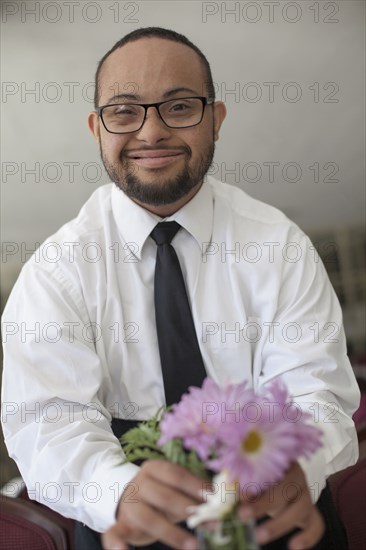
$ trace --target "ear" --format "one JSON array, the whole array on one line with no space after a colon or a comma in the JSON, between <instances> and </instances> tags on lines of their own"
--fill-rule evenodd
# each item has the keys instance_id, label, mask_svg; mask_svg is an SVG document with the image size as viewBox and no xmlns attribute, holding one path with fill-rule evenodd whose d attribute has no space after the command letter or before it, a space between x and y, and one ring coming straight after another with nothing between
<instances>
[{"instance_id":1,"label":"ear","mask_svg":"<svg viewBox=\"0 0 366 550\"><path fill-rule=\"evenodd\" d=\"M219 138L219 131L227 113L225 104L221 101L216 101L213 106L214 110L214 141L217 141Z\"/></svg>"},{"instance_id":2,"label":"ear","mask_svg":"<svg viewBox=\"0 0 366 550\"><path fill-rule=\"evenodd\" d=\"M89 113L88 118L88 126L93 135L97 142L98 140L99 142L100 132L100 122L99 117L97 113L93 111L93 112Z\"/></svg>"}]
</instances>

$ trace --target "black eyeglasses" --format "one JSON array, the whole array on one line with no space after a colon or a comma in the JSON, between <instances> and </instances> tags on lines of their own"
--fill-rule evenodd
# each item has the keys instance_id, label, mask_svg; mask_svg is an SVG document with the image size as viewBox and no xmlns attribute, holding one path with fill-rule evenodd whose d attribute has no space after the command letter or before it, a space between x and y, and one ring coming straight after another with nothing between
<instances>
[{"instance_id":1,"label":"black eyeglasses","mask_svg":"<svg viewBox=\"0 0 366 550\"><path fill-rule=\"evenodd\" d=\"M160 118L169 128L186 128L198 125L202 120L204 112L205 106L215 103L213 99L208 99L204 97L186 97L156 103L146 104L122 103L105 105L97 108L96 111L100 117L105 128L108 132L116 134L125 134L138 131L142 128L146 118L148 108L152 107L156 108Z\"/></svg>"}]
</instances>

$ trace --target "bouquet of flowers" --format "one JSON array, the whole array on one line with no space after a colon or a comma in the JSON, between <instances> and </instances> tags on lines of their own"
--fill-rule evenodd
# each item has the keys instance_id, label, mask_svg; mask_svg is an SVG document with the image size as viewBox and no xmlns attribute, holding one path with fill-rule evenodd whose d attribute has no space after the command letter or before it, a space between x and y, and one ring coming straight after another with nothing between
<instances>
[{"instance_id":1,"label":"bouquet of flowers","mask_svg":"<svg viewBox=\"0 0 366 550\"><path fill-rule=\"evenodd\" d=\"M142 422L122 436L121 443L127 461L150 459L164 459L180 465L205 480L212 482L214 489L208 493L203 504L191 508L187 524L191 528L196 528L202 549L213 550L253 550L257 548L252 536L250 524L241 523L235 516L241 495L245 494L246 488L263 490L282 478L292 462L297 461L301 456L308 457L321 446L321 431L306 422L311 415L303 411L291 401L286 388L277 380L257 395L246 383L232 384L222 387L206 377L201 388L191 387L178 404L161 410L150 420ZM216 489L224 487L224 499L221 491Z\"/></svg>"}]
</instances>

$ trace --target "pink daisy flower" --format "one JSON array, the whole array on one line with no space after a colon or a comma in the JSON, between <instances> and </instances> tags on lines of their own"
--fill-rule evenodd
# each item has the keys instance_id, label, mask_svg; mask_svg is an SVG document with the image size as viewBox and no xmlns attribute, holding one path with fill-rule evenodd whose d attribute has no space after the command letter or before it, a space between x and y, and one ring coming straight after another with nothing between
<instances>
[{"instance_id":1,"label":"pink daisy flower","mask_svg":"<svg viewBox=\"0 0 366 550\"><path fill-rule=\"evenodd\" d=\"M246 420L243 407L243 419L240 423L229 421L221 425L218 435L219 443L216 457L208 462L208 466L215 472L228 471L229 482L238 481L242 490L249 484L259 484L262 490L264 483L272 483L279 480L284 475L290 464L302 455L308 455L320 446L320 430L304 423L304 418L311 416L306 413L302 413L298 421L290 421L284 411L288 411L290 403L287 390L276 381L266 392L252 398L259 413L254 421Z\"/></svg>"},{"instance_id":2,"label":"pink daisy flower","mask_svg":"<svg viewBox=\"0 0 366 550\"><path fill-rule=\"evenodd\" d=\"M233 384L222 388L211 379L206 377L201 388L190 386L189 393L184 394L180 402L173 406L172 410L165 414L160 424L161 436L157 444L161 446L175 438L182 438L186 449L194 449L202 460L206 460L218 442L217 435L222 424L223 410L225 415L230 410L236 411L239 416L242 404L246 402L249 394L246 388L246 382L239 384Z\"/></svg>"},{"instance_id":3,"label":"pink daisy flower","mask_svg":"<svg viewBox=\"0 0 366 550\"><path fill-rule=\"evenodd\" d=\"M297 444L292 460L296 460L301 456L308 457L318 449L321 445L322 431L311 424L307 424L305 420L309 420L313 417L309 412L303 411L299 405L290 400L287 389L280 381L276 381L263 393L271 403L280 404L277 413L277 419L282 415L282 420L292 424L294 428L294 434L296 438Z\"/></svg>"}]
</instances>

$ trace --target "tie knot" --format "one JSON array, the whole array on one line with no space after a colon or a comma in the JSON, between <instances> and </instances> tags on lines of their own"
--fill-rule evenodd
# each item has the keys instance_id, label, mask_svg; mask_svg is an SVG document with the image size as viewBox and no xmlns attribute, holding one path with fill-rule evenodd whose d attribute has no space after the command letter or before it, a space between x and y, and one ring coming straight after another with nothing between
<instances>
[{"instance_id":1,"label":"tie knot","mask_svg":"<svg viewBox=\"0 0 366 550\"><path fill-rule=\"evenodd\" d=\"M173 221L169 222L162 222L157 224L151 233L151 236L158 246L159 245L166 244L170 244L175 235L181 227L177 222Z\"/></svg>"}]
</instances>

